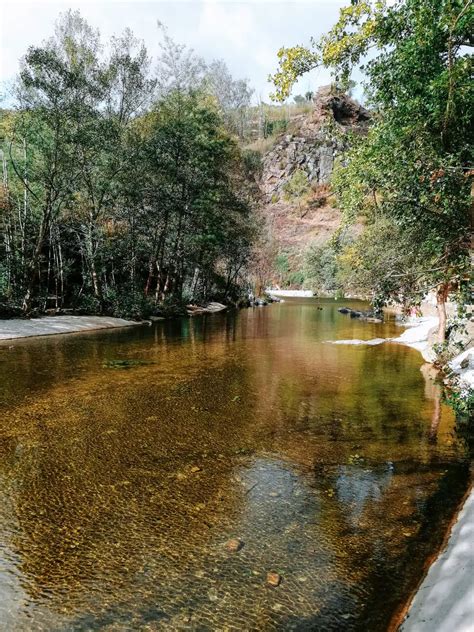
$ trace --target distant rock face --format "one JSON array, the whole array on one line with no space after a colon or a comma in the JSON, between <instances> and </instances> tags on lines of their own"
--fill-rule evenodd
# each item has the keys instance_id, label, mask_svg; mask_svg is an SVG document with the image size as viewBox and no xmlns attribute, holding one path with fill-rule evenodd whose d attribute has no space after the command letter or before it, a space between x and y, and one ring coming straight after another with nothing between
<instances>
[{"instance_id":1,"label":"distant rock face","mask_svg":"<svg viewBox=\"0 0 474 632\"><path fill-rule=\"evenodd\" d=\"M308 181L323 184L328 183L332 173L336 156L344 149L344 135L349 131L365 133L371 114L359 104L348 96L343 94L333 94L329 86L318 89L314 101L314 111L304 119L296 133L282 136L272 150L264 156L260 189L269 202L274 195L280 196L283 188L298 168L307 174Z\"/></svg>"}]
</instances>

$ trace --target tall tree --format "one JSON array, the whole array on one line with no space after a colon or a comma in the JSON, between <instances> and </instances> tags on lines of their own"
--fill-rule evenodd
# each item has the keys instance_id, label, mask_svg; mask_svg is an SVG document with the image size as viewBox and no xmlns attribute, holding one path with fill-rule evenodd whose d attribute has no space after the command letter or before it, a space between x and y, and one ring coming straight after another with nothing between
<instances>
[{"instance_id":1,"label":"tall tree","mask_svg":"<svg viewBox=\"0 0 474 632\"><path fill-rule=\"evenodd\" d=\"M339 21L328 34L309 48L299 47L280 50L280 68L273 78L279 99L285 97L296 79L315 65L322 64L332 68L338 81L346 85L353 67L363 66L366 73L369 98L375 112L374 123L366 138L360 139L348 154L345 166L340 170L336 185L341 206L350 218L363 213L371 223L381 216L393 222L405 245L416 254L414 262L411 251L405 263L398 261L396 270L380 267L390 275L390 282L379 284L386 289L386 298L399 299L403 289L403 299L415 301L428 290L436 289L439 317L439 341L444 341L446 328L446 300L449 292L466 284L469 271L470 187L472 173L473 107L472 59L469 48L473 42L474 9L472 0L400 0L390 3L383 1L353 0L349 6L341 10Z\"/></svg>"},{"instance_id":2,"label":"tall tree","mask_svg":"<svg viewBox=\"0 0 474 632\"><path fill-rule=\"evenodd\" d=\"M53 298L55 308L73 305L94 312L103 310L121 315L141 316L163 302L230 294L235 288L254 234L249 192L242 187L244 167L240 151L226 119L226 113L203 80L198 90L188 79L194 75L185 68L174 77L183 59L178 51L169 69L167 87L157 101L155 89L161 78L150 77L150 62L145 47L128 31L111 40L109 49L103 50L98 34L76 11L62 14L53 37L42 45L28 49L18 83L18 107L1 118L0 135L2 154L2 187L0 191L0 299L17 306L19 296L25 312L45 309ZM239 107L236 99L227 107Z\"/></svg>"}]
</instances>

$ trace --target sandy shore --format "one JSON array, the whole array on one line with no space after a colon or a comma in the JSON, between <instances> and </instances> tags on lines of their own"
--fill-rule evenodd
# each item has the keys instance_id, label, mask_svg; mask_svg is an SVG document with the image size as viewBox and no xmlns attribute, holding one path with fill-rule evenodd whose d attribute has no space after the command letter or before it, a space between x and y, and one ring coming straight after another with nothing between
<instances>
[{"instance_id":1,"label":"sandy shore","mask_svg":"<svg viewBox=\"0 0 474 632\"><path fill-rule=\"evenodd\" d=\"M132 326L140 324L136 322L118 318L94 316L76 316L68 315L66 316L54 316L31 319L20 319L0 320L0 341L22 338L47 335L62 334Z\"/></svg>"}]
</instances>

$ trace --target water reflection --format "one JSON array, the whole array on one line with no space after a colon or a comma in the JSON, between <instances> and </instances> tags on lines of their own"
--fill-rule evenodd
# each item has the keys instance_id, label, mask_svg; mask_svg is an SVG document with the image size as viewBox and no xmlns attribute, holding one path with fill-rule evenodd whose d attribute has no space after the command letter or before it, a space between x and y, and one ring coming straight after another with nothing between
<instances>
[{"instance_id":1,"label":"water reflection","mask_svg":"<svg viewBox=\"0 0 474 632\"><path fill-rule=\"evenodd\" d=\"M270 629L383 630L395 608L418 579L423 561L442 536L442 529L468 483L465 445L453 435L453 415L427 391L416 352L399 346L347 347L324 344L325 339L389 337L396 326L354 322L337 314L337 304L327 302L321 312L306 302L225 315L162 323L150 328L20 342L1 354L2 396L0 426L0 625L9 630L132 629ZM284 578L277 590L266 585L266 572L274 570ZM231 555L224 544L236 536L245 542L241 551ZM141 360L127 369L110 368L115 360Z\"/></svg>"}]
</instances>

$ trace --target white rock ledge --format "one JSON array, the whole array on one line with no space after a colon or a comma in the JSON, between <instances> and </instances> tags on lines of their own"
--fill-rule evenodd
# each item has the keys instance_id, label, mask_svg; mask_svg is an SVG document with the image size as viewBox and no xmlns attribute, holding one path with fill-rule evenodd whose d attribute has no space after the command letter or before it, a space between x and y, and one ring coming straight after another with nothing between
<instances>
[{"instance_id":1,"label":"white rock ledge","mask_svg":"<svg viewBox=\"0 0 474 632\"><path fill-rule=\"evenodd\" d=\"M446 547L432 565L417 592L411 605L407 618L400 628L400 632L471 632L474 628L474 548L472 544L474 540L474 494L472 490L457 518Z\"/></svg>"},{"instance_id":2,"label":"white rock ledge","mask_svg":"<svg viewBox=\"0 0 474 632\"><path fill-rule=\"evenodd\" d=\"M18 319L0 320L0 340L9 340L29 337L80 332L114 328L127 327L142 324L136 322L118 318L94 316L78 316L67 315L63 316L49 316L31 319Z\"/></svg>"},{"instance_id":3,"label":"white rock ledge","mask_svg":"<svg viewBox=\"0 0 474 632\"><path fill-rule=\"evenodd\" d=\"M396 338L389 339L390 341L400 343L418 350L426 361L431 363L435 361L436 355L429 342L430 335L438 328L438 317L421 317L408 321L405 325L409 328Z\"/></svg>"},{"instance_id":4,"label":"white rock ledge","mask_svg":"<svg viewBox=\"0 0 474 632\"><path fill-rule=\"evenodd\" d=\"M461 353L449 362L449 367L458 377L461 388L474 388L474 347L470 347L470 348Z\"/></svg>"},{"instance_id":5,"label":"white rock ledge","mask_svg":"<svg viewBox=\"0 0 474 632\"><path fill-rule=\"evenodd\" d=\"M419 318L414 318L403 324L407 329L399 336L395 338L378 338L367 340L354 339L326 341L332 344L343 345L367 345L374 346L386 342L392 342L402 344L418 350L422 355L426 362L433 363L436 359L436 354L433 349L430 340L432 335L436 332L438 325L438 317L421 317ZM467 390L474 387L474 347L471 347L457 356L449 362L449 367L458 378L461 388Z\"/></svg>"},{"instance_id":6,"label":"white rock ledge","mask_svg":"<svg viewBox=\"0 0 474 632\"><path fill-rule=\"evenodd\" d=\"M367 345L374 346L386 342L393 342L402 344L416 349L422 353L424 359L428 362L433 362L436 356L429 343L429 338L433 331L435 331L438 325L438 319L434 317L423 317L414 319L402 324L408 328L399 336L395 338L378 338L366 340L355 339L327 341L332 344L345 345Z\"/></svg>"}]
</instances>

